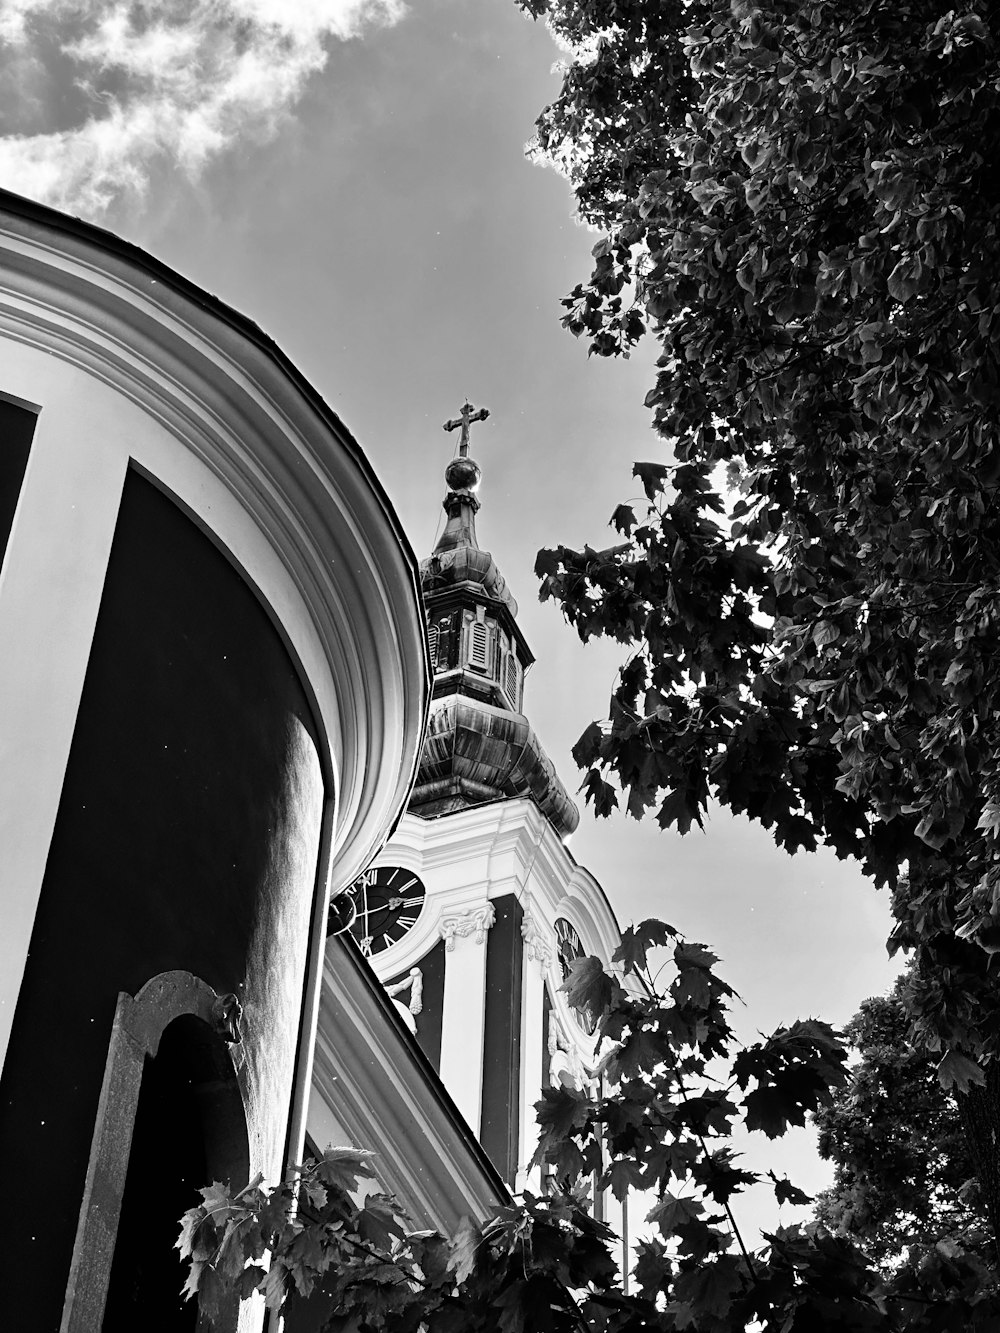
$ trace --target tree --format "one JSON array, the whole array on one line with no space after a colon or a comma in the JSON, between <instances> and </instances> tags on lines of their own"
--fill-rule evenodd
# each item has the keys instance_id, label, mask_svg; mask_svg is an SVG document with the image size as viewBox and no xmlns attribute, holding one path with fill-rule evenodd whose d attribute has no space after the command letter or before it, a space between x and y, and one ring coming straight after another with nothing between
<instances>
[{"instance_id":1,"label":"tree","mask_svg":"<svg viewBox=\"0 0 1000 1333\"><path fill-rule=\"evenodd\" d=\"M932 1059L908 1044L908 1018L900 997L901 983L887 996L866 1000L843 1033L858 1058L844 1084L833 1090L831 1102L814 1113L820 1155L836 1164L834 1183L817 1200L816 1217L834 1233L851 1236L877 1265L897 1264L910 1247L925 1247L941 1240L956 1241L989 1260L989 1223L968 1145L957 1118L953 1096L942 1088Z\"/></svg>"},{"instance_id":2,"label":"tree","mask_svg":"<svg viewBox=\"0 0 1000 1333\"><path fill-rule=\"evenodd\" d=\"M992 1144L1000 1126L1000 994L993 960L1000 948L1000 603L1000 183L991 148L1000 138L997 13L983 0L948 8L937 0L518 0L576 50L558 98L538 119L538 149L570 176L582 218L603 230L591 276L566 299L565 324L598 354L624 353L648 331L662 349L647 405L673 458L635 464L647 507L618 506L612 520L624 540L613 548L540 552L541 597L555 599L583 638L608 634L632 650L611 702L610 721L589 726L573 751L598 814L606 814L624 793L629 812L687 832L714 800L761 823L789 852L825 843L893 892L893 947L913 951L915 966L904 996L914 1042L940 1055L940 1079L956 1089L996 1232L1000 1227L1000 1175Z\"/></svg>"},{"instance_id":3,"label":"tree","mask_svg":"<svg viewBox=\"0 0 1000 1333\"><path fill-rule=\"evenodd\" d=\"M726 1015L733 992L714 971L715 956L661 923L649 921L625 932L610 975L595 957L575 961L565 987L575 1007L599 1018L597 1033L605 1092L564 1087L547 1089L538 1107L541 1136L536 1160L551 1165L557 1185L543 1198L527 1195L478 1227L466 1219L453 1238L410 1230L398 1204L384 1193L355 1199L358 1180L372 1174L369 1153L334 1148L272 1190L256 1180L237 1194L217 1183L202 1191L203 1203L185 1216L179 1246L192 1265L186 1292L199 1295L206 1315L217 1311L226 1292L262 1292L268 1305L316 1333L635 1333L742 1333L750 1327L775 1333L934 1333L995 1328L1000 1315L999 1287L976 1253L954 1237L927 1244L898 1272L880 1272L851 1240L817 1224L777 1229L758 1253L750 1253L736 1229L736 1200L757 1177L738 1166L727 1139L736 1122L775 1138L827 1103L845 1077L843 1048L830 1028L817 1020L798 1021L749 1047L737 1048ZM611 1232L588 1212L584 1185L594 1173L620 1197L634 1187L653 1190L657 1200L647 1219L660 1234L639 1244L632 1288L626 1292L611 1253ZM778 1202L809 1202L789 1181L770 1175ZM669 949L667 966L655 974L647 959L652 949Z\"/></svg>"}]
</instances>

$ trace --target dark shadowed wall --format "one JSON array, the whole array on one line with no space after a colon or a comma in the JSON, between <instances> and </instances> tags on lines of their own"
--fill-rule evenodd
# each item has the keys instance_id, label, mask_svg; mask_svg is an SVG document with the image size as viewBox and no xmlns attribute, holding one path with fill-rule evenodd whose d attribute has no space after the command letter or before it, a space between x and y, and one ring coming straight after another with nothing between
<instances>
[{"instance_id":1,"label":"dark shadowed wall","mask_svg":"<svg viewBox=\"0 0 1000 1333\"><path fill-rule=\"evenodd\" d=\"M0 1155L18 1199L16 1225L5 1228L5 1258L12 1273L45 1271L45 1283L9 1282L5 1296L5 1327L54 1331L58 1327L117 994L136 991L155 974L181 968L202 978L219 993L235 992L245 1005L240 1059L249 1096L250 1152L284 1134L301 1016L302 991L324 795L313 720L298 673L264 607L239 573L183 511L142 476L129 473L0 1091Z\"/></svg>"}]
</instances>

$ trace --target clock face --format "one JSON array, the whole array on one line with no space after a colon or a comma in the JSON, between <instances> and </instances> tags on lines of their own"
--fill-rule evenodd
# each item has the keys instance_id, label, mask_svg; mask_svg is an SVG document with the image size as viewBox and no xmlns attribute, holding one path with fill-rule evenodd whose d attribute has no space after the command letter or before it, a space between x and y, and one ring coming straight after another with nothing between
<instances>
[{"instance_id":1,"label":"clock face","mask_svg":"<svg viewBox=\"0 0 1000 1333\"><path fill-rule=\"evenodd\" d=\"M570 963L585 956L585 951L579 936L572 924L564 918L557 918L554 923L557 945L557 952L563 979L568 977ZM596 1031L597 1018L573 1008L573 1015L580 1026L591 1036Z\"/></svg>"},{"instance_id":2,"label":"clock face","mask_svg":"<svg viewBox=\"0 0 1000 1333\"><path fill-rule=\"evenodd\" d=\"M396 867L385 866L367 870L352 887L358 916L350 929L366 957L377 954L400 940L415 924L426 897L424 886L418 877L410 871Z\"/></svg>"}]
</instances>

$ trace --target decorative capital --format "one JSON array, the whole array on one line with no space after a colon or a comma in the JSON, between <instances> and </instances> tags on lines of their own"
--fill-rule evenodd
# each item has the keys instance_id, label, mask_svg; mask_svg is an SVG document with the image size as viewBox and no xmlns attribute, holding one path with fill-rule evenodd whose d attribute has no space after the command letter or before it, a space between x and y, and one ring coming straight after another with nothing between
<instances>
[{"instance_id":1,"label":"decorative capital","mask_svg":"<svg viewBox=\"0 0 1000 1333\"><path fill-rule=\"evenodd\" d=\"M487 933L494 923L497 916L492 902L488 902L482 906L469 911L443 914L440 926L440 933L448 951L454 951L457 938L473 937L476 945L483 945Z\"/></svg>"},{"instance_id":2,"label":"decorative capital","mask_svg":"<svg viewBox=\"0 0 1000 1333\"><path fill-rule=\"evenodd\" d=\"M551 962L552 956L552 948L545 934L534 916L529 912L525 912L521 925L521 931L528 957L539 964L540 969L544 974Z\"/></svg>"}]
</instances>

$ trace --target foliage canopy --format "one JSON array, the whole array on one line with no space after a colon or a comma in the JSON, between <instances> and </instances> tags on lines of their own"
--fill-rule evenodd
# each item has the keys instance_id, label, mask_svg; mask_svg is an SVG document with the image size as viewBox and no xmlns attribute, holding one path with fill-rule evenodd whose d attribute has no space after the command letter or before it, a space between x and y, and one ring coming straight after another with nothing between
<instances>
[{"instance_id":1,"label":"foliage canopy","mask_svg":"<svg viewBox=\"0 0 1000 1333\"><path fill-rule=\"evenodd\" d=\"M995 670L1000 622L1000 401L998 247L1000 184L991 149L1000 138L996 15L983 0L952 9L930 0L521 0L576 49L559 96L538 121L538 151L560 164L574 184L581 216L603 230L591 276L567 298L565 324L600 354L626 352L647 330L660 346L657 378L646 399L673 459L636 464L646 505L620 505L612 519L625 541L609 550L556 548L539 554L542 597L555 599L583 637L610 635L633 649L611 702L610 722L588 727L574 750L598 813L607 813L625 792L629 812L687 832L714 800L761 823L790 851L825 843L893 890L894 945L917 951L907 1003L919 1040L946 1055L941 1075L963 1090L984 1080L976 1062L998 1050L1000 1010L990 961L1000 948L1000 675Z\"/></svg>"},{"instance_id":2,"label":"foliage canopy","mask_svg":"<svg viewBox=\"0 0 1000 1333\"><path fill-rule=\"evenodd\" d=\"M756 1254L746 1248L735 1225L739 1195L759 1177L738 1165L729 1138L740 1124L774 1138L829 1102L845 1078L845 1053L835 1033L818 1019L797 1022L748 1047L738 1047L728 1022L732 989L716 974L714 954L653 920L625 932L610 976L595 957L575 961L564 989L581 1013L597 1014L601 1080L547 1089L537 1107L541 1134L536 1160L548 1175L544 1196L526 1195L480 1225L466 1219L452 1238L412 1229L397 1201L380 1192L358 1199L358 1183L373 1174L370 1153L334 1148L272 1190L257 1179L237 1194L217 1183L202 1191L203 1203L185 1216L179 1247L192 1266L186 1292L199 1295L206 1314L218 1313L227 1292L261 1292L268 1305L287 1314L290 1327L337 1333L517 1333L744 1333L749 1327L773 1333L938 1333L995 1328L1000 1312L996 1282L974 1247L955 1235L914 1243L906 1263L882 1272L851 1239L817 1223L777 1229ZM595 1172L603 1190L649 1190L655 1200L647 1219L659 1233L637 1246L631 1284L622 1283L610 1230L591 1215L586 1196ZM779 1204L810 1201L790 1181L768 1174ZM652 948L670 951L657 974L647 963Z\"/></svg>"},{"instance_id":3,"label":"foliage canopy","mask_svg":"<svg viewBox=\"0 0 1000 1333\"><path fill-rule=\"evenodd\" d=\"M957 1114L953 1096L942 1088L932 1059L908 1044L908 1017L899 996L903 983L899 981L891 994L866 1000L843 1033L857 1056L845 1083L833 1090L831 1102L815 1113L820 1155L835 1163L835 1181L817 1200L816 1216L834 1232L851 1236L872 1260L881 1265L897 1262L909 1247L953 1239L991 1261L990 1225L971 1153Z\"/></svg>"}]
</instances>

